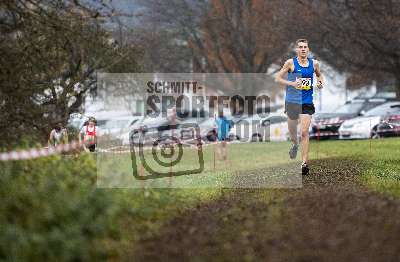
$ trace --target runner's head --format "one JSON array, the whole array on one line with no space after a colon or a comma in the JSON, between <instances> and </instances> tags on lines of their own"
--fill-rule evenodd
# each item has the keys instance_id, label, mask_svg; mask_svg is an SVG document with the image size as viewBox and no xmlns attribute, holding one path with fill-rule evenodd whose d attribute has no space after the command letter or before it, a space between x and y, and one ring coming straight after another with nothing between
<instances>
[{"instance_id":1,"label":"runner's head","mask_svg":"<svg viewBox=\"0 0 400 262\"><path fill-rule=\"evenodd\" d=\"M299 39L297 40L296 41L296 53L299 58L307 58L309 54L309 52L308 41L305 39Z\"/></svg>"},{"instance_id":2,"label":"runner's head","mask_svg":"<svg viewBox=\"0 0 400 262\"><path fill-rule=\"evenodd\" d=\"M54 128L57 132L60 132L63 127L62 123L57 123Z\"/></svg>"},{"instance_id":3,"label":"runner's head","mask_svg":"<svg viewBox=\"0 0 400 262\"><path fill-rule=\"evenodd\" d=\"M95 126L96 122L96 119L94 117L90 117L88 120L88 126L92 127Z\"/></svg>"}]
</instances>

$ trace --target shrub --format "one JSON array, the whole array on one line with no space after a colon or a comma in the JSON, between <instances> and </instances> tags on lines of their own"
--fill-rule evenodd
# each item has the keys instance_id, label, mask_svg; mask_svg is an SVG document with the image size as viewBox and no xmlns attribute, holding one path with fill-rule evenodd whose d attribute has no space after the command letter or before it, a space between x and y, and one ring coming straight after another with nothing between
<instances>
[{"instance_id":1,"label":"shrub","mask_svg":"<svg viewBox=\"0 0 400 262\"><path fill-rule=\"evenodd\" d=\"M57 156L27 161L0 162L0 198L3 202L0 206L0 260L74 260L100 260L110 256L106 245L107 241L117 238L118 232L112 221L117 209L113 205L111 196L102 191L95 188L96 168L92 156L83 155L78 159L74 159L67 156Z\"/></svg>"}]
</instances>

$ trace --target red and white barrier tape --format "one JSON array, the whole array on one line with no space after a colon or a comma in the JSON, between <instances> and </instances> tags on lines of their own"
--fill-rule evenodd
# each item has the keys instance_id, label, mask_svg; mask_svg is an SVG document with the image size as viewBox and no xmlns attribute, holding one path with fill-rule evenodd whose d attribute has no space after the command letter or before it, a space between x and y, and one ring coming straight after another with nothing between
<instances>
[{"instance_id":1,"label":"red and white barrier tape","mask_svg":"<svg viewBox=\"0 0 400 262\"><path fill-rule=\"evenodd\" d=\"M45 157L61 153L65 153L82 147L84 144L77 142L79 141L75 141L68 144L61 144L55 147L43 148L35 148L26 150L6 152L0 153L0 161L25 160L29 159L33 159L41 157ZM112 148L104 149L99 148L97 152L104 153L113 153L117 154L124 153L130 153L132 150L124 148L129 148L129 146L117 146ZM322 132L310 134L311 137L333 136L337 136L341 135L337 132ZM400 132L400 127L394 127L396 128L385 130L381 130L377 133L392 132ZM182 142L180 144L188 146L191 148L199 148L199 145ZM202 147L210 145L211 144L202 142ZM147 150L153 147L148 147Z\"/></svg>"},{"instance_id":2,"label":"red and white barrier tape","mask_svg":"<svg viewBox=\"0 0 400 262\"><path fill-rule=\"evenodd\" d=\"M121 154L126 153L131 153L131 150L129 145L124 145L126 146L116 146L105 149L99 148L97 151L97 152L102 153ZM186 143L182 141L180 141L179 144L185 146L192 149L199 149L200 144L199 146L198 144ZM150 146L144 146L143 149L145 151L154 149L153 148L153 146L149 145ZM202 142L201 146L204 147L210 145L203 142ZM135 152L139 150L139 147L137 146L134 147ZM178 144L179 143L173 143L174 146L177 146Z\"/></svg>"},{"instance_id":3,"label":"red and white barrier tape","mask_svg":"<svg viewBox=\"0 0 400 262\"><path fill-rule=\"evenodd\" d=\"M26 160L30 159L34 159L42 157L45 157L57 154L69 152L73 150L81 148L84 144L77 141L75 141L68 144L61 144L55 147L41 148L34 148L25 150L15 151L6 152L0 153L0 161ZM115 154L130 153L131 151L129 146L117 146L105 149L98 148L97 152L104 153L113 153ZM192 144L181 142L180 144L188 146L191 148L198 148L198 144ZM144 149L147 150L152 149L152 146ZM203 143L202 146L206 146Z\"/></svg>"},{"instance_id":4,"label":"red and white barrier tape","mask_svg":"<svg viewBox=\"0 0 400 262\"><path fill-rule=\"evenodd\" d=\"M26 150L6 152L0 153L0 161L4 161L21 160L33 159L41 157L45 157L65 152L68 152L79 148L82 147L82 143L77 142L79 141L75 141L68 144L61 144L55 147L41 148L34 148Z\"/></svg>"},{"instance_id":5,"label":"red and white barrier tape","mask_svg":"<svg viewBox=\"0 0 400 262\"><path fill-rule=\"evenodd\" d=\"M334 120L328 119L326 120L315 120L313 123L313 125L317 126L324 125L328 125L333 126L337 125L339 126L345 121L343 120Z\"/></svg>"}]
</instances>

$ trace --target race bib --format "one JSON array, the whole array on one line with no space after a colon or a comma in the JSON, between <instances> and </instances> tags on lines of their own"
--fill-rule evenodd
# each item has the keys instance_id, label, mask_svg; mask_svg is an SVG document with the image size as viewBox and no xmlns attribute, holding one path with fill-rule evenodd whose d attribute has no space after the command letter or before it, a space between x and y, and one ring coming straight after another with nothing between
<instances>
[{"instance_id":1,"label":"race bib","mask_svg":"<svg viewBox=\"0 0 400 262\"><path fill-rule=\"evenodd\" d=\"M298 89L305 90L310 90L312 86L312 82L311 78L300 78L301 82L301 87Z\"/></svg>"}]
</instances>

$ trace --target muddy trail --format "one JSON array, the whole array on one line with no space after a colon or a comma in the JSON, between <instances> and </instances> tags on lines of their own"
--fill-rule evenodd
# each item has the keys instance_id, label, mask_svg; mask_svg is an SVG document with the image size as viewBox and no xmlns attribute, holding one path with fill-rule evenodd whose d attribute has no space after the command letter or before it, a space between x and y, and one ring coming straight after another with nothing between
<instances>
[{"instance_id":1,"label":"muddy trail","mask_svg":"<svg viewBox=\"0 0 400 262\"><path fill-rule=\"evenodd\" d=\"M362 168L360 163L348 160L331 159L311 162L313 169L309 176L304 178L304 187L300 189L275 190L247 189L225 190L219 199L199 206L176 217L163 226L158 235L142 240L134 249L133 259L137 261L284 261L400 261L400 200L369 191L357 182L356 177Z\"/></svg>"}]
</instances>

